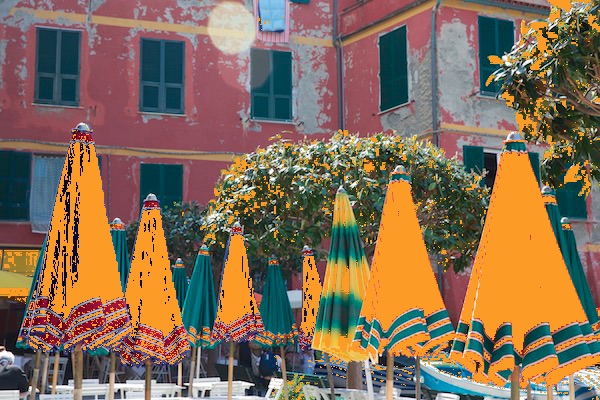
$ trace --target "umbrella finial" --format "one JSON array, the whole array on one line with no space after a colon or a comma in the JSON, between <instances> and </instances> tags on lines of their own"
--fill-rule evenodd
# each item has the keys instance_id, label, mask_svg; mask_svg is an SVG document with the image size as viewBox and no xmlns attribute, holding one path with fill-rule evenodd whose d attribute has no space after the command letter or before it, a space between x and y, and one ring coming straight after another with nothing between
<instances>
[{"instance_id":1,"label":"umbrella finial","mask_svg":"<svg viewBox=\"0 0 600 400\"><path fill-rule=\"evenodd\" d=\"M175 263L175 268L184 268L184 266L183 262L181 258L177 258L176 262Z\"/></svg>"},{"instance_id":2,"label":"umbrella finial","mask_svg":"<svg viewBox=\"0 0 600 400\"><path fill-rule=\"evenodd\" d=\"M526 142L522 137L520 133L516 132L512 132L508 134L508 135L505 141L503 142L504 144L503 152L527 153Z\"/></svg>"},{"instance_id":3,"label":"umbrella finial","mask_svg":"<svg viewBox=\"0 0 600 400\"><path fill-rule=\"evenodd\" d=\"M302 250L303 257L304 256L312 256L313 254L312 249L307 245L305 245Z\"/></svg>"},{"instance_id":4,"label":"umbrella finial","mask_svg":"<svg viewBox=\"0 0 600 400\"><path fill-rule=\"evenodd\" d=\"M522 137L519 133L515 131L508 134L506 141L518 141L523 140Z\"/></svg>"},{"instance_id":5,"label":"umbrella finial","mask_svg":"<svg viewBox=\"0 0 600 400\"><path fill-rule=\"evenodd\" d=\"M553 190L548 186L543 186L542 190L542 194L552 194Z\"/></svg>"},{"instance_id":6,"label":"umbrella finial","mask_svg":"<svg viewBox=\"0 0 600 400\"><path fill-rule=\"evenodd\" d=\"M411 181L408 172L404 166L400 165L396 166L391 176L390 181L391 182L403 180L408 182L410 183Z\"/></svg>"},{"instance_id":7,"label":"umbrella finial","mask_svg":"<svg viewBox=\"0 0 600 400\"><path fill-rule=\"evenodd\" d=\"M571 230L571 224L570 220L566 217L562 217L564 218L561 218L561 223L563 231L564 230Z\"/></svg>"},{"instance_id":8,"label":"umbrella finial","mask_svg":"<svg viewBox=\"0 0 600 400\"><path fill-rule=\"evenodd\" d=\"M208 246L205 245L207 244L203 244L200 248L198 252L200 255L209 256L209 250Z\"/></svg>"},{"instance_id":9,"label":"umbrella finial","mask_svg":"<svg viewBox=\"0 0 600 400\"><path fill-rule=\"evenodd\" d=\"M346 193L346 191L343 185L342 185L338 188L337 192L338 194L345 193Z\"/></svg>"},{"instance_id":10,"label":"umbrella finial","mask_svg":"<svg viewBox=\"0 0 600 400\"><path fill-rule=\"evenodd\" d=\"M92 135L93 131L89 125L81 121L75 128L71 129L72 137L71 141L89 142L89 143L93 142Z\"/></svg>"},{"instance_id":11,"label":"umbrella finial","mask_svg":"<svg viewBox=\"0 0 600 400\"><path fill-rule=\"evenodd\" d=\"M243 232L243 228L240 223L239 221L238 221L234 223L231 229L231 233L234 234L242 234Z\"/></svg>"},{"instance_id":12,"label":"umbrella finial","mask_svg":"<svg viewBox=\"0 0 600 400\"><path fill-rule=\"evenodd\" d=\"M123 222L122 221L119 217L117 217L113 219L113 220L110 224L110 229L113 230L124 230L125 227Z\"/></svg>"},{"instance_id":13,"label":"umbrella finial","mask_svg":"<svg viewBox=\"0 0 600 400\"><path fill-rule=\"evenodd\" d=\"M156 195L152 193L151 193L149 194L148 194L144 201L143 206L143 210L158 208L160 208L160 204L158 200Z\"/></svg>"},{"instance_id":14,"label":"umbrella finial","mask_svg":"<svg viewBox=\"0 0 600 400\"><path fill-rule=\"evenodd\" d=\"M269 266L275 266L279 265L278 259L274 256L276 255L271 255L268 262Z\"/></svg>"}]
</instances>

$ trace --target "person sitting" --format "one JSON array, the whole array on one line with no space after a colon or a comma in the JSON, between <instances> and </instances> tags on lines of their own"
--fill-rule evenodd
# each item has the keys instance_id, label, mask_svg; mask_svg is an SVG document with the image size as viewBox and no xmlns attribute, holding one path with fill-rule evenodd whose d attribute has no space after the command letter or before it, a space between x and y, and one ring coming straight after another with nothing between
<instances>
[{"instance_id":1,"label":"person sitting","mask_svg":"<svg viewBox=\"0 0 600 400\"><path fill-rule=\"evenodd\" d=\"M264 386L267 387L272 377L273 379L275 372L279 371L279 366L276 358L274 354L270 348L263 352L261 356L259 364L259 372L263 381Z\"/></svg>"},{"instance_id":2,"label":"person sitting","mask_svg":"<svg viewBox=\"0 0 600 400\"><path fill-rule=\"evenodd\" d=\"M0 390L19 390L21 399L28 395L29 387L29 383L27 377L22 369L18 365L14 365L14 353L2 349L0 352Z\"/></svg>"}]
</instances>

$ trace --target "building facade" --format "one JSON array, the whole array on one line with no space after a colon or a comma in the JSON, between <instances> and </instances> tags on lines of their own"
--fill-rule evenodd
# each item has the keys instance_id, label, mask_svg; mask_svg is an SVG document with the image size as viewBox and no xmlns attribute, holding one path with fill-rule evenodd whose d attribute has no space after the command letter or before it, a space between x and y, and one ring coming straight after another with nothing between
<instances>
[{"instance_id":1,"label":"building facade","mask_svg":"<svg viewBox=\"0 0 600 400\"><path fill-rule=\"evenodd\" d=\"M222 169L237 155L269 144L269 138L281 132L292 140L308 135L319 139L340 128L363 134L395 131L432 140L451 156L456 154L468 168L489 170L485 183L492 186L504 137L516 127L514 112L494 96L499 88L485 83L493 69L486 57L508 51L520 34L521 22L547 16L549 8L545 0L306 0L284 1L288 17L283 33L259 32L257 7L253 0L220 1L214 0L135 0L135 5L97 0L7 0L0 4L0 198L0 246L3 250L2 267L9 270L32 270L50 215L64 156L71 128L83 120L94 128L109 219L119 216L126 224L138 218L141 201L149 191L156 193L163 204L181 200L205 203L213 196L213 187ZM562 215L571 218L590 285L597 304L600 299L600 225L600 196L596 185L588 200L576 196L577 183L557 193ZM443 279L444 297L454 322L458 318L469 277L468 271L461 274L447 273ZM532 166L538 175L544 147L530 145Z\"/></svg>"}]
</instances>

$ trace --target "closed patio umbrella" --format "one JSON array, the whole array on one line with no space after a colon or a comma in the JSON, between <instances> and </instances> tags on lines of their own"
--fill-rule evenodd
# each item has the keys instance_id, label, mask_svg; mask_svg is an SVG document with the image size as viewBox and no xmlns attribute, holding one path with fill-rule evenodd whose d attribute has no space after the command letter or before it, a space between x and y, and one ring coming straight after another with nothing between
<instances>
[{"instance_id":1,"label":"closed patio umbrella","mask_svg":"<svg viewBox=\"0 0 600 400\"><path fill-rule=\"evenodd\" d=\"M181 258L177 258L176 262L172 271L172 280L176 291L177 299L180 309L182 309L188 292L189 282L187 276L185 267Z\"/></svg>"},{"instance_id":2,"label":"closed patio umbrella","mask_svg":"<svg viewBox=\"0 0 600 400\"><path fill-rule=\"evenodd\" d=\"M322 287L319 275L317 270L313 251L308 246L304 246L302 251L303 257L303 285L302 308L302 318L298 338L300 346L304 349L310 349L313 339L318 309L322 291Z\"/></svg>"}]
</instances>

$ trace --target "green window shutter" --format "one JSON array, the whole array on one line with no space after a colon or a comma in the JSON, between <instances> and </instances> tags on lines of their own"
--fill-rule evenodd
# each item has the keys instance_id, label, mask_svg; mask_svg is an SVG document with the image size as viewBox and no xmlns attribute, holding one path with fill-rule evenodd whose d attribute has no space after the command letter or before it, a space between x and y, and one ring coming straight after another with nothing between
<instances>
[{"instance_id":1,"label":"green window shutter","mask_svg":"<svg viewBox=\"0 0 600 400\"><path fill-rule=\"evenodd\" d=\"M80 32L64 31L60 31L60 78L59 82L60 86L60 91L59 96L61 104L73 105L78 104L79 68Z\"/></svg>"},{"instance_id":2,"label":"green window shutter","mask_svg":"<svg viewBox=\"0 0 600 400\"><path fill-rule=\"evenodd\" d=\"M272 52L273 78L274 119L291 120L292 118L292 59L291 52L274 51Z\"/></svg>"},{"instance_id":3,"label":"green window shutter","mask_svg":"<svg viewBox=\"0 0 600 400\"><path fill-rule=\"evenodd\" d=\"M535 152L528 152L529 156L530 162L534 172L536 178L538 182L538 185L541 184L540 167L540 165L539 154Z\"/></svg>"},{"instance_id":4,"label":"green window shutter","mask_svg":"<svg viewBox=\"0 0 600 400\"><path fill-rule=\"evenodd\" d=\"M8 151L0 151L0 220L29 220L29 214L30 176L31 172L31 153Z\"/></svg>"},{"instance_id":5,"label":"green window shutter","mask_svg":"<svg viewBox=\"0 0 600 400\"><path fill-rule=\"evenodd\" d=\"M557 189L556 194L557 201L561 215L570 218L587 219L587 202L584 196L579 196L582 186L581 182L572 182L564 185L564 187Z\"/></svg>"},{"instance_id":6,"label":"green window shutter","mask_svg":"<svg viewBox=\"0 0 600 400\"><path fill-rule=\"evenodd\" d=\"M484 171L484 151L483 147L476 146L472 146L464 145L463 148L463 163L465 168L468 172L472 170L477 173L480 174Z\"/></svg>"},{"instance_id":7,"label":"green window shutter","mask_svg":"<svg viewBox=\"0 0 600 400\"><path fill-rule=\"evenodd\" d=\"M161 167L161 175L162 187L161 198L159 198L162 207L171 207L175 203L182 201L183 187L183 165L173 164L163 164Z\"/></svg>"},{"instance_id":8,"label":"green window shutter","mask_svg":"<svg viewBox=\"0 0 600 400\"><path fill-rule=\"evenodd\" d=\"M407 48L406 27L404 26L384 35L379 38L380 83L380 110L382 111L407 102L408 96Z\"/></svg>"},{"instance_id":9,"label":"green window shutter","mask_svg":"<svg viewBox=\"0 0 600 400\"><path fill-rule=\"evenodd\" d=\"M164 92L165 104L164 111L171 113L183 113L183 98L184 89L183 85L184 79L184 53L185 47L183 42L164 42L164 81L165 85Z\"/></svg>"},{"instance_id":10,"label":"green window shutter","mask_svg":"<svg viewBox=\"0 0 600 400\"><path fill-rule=\"evenodd\" d=\"M251 114L253 118L269 118L269 98L271 83L271 65L270 52L266 50L256 49L251 49Z\"/></svg>"},{"instance_id":11,"label":"green window shutter","mask_svg":"<svg viewBox=\"0 0 600 400\"><path fill-rule=\"evenodd\" d=\"M37 28L37 59L36 82L36 88L35 101L43 103L48 103L54 101L54 96L56 80L57 64L57 51L58 31L54 30Z\"/></svg>"},{"instance_id":12,"label":"green window shutter","mask_svg":"<svg viewBox=\"0 0 600 400\"><path fill-rule=\"evenodd\" d=\"M140 89L140 109L143 111L154 111L158 112L160 108L159 92L161 83L161 42L156 40L141 39L141 59L140 72L141 76Z\"/></svg>"},{"instance_id":13,"label":"green window shutter","mask_svg":"<svg viewBox=\"0 0 600 400\"><path fill-rule=\"evenodd\" d=\"M494 82L487 86L486 87L486 82L489 77L496 69L489 61L488 57L492 55L498 55L496 50L497 36L497 20L492 18L484 17L478 17L479 45L479 57L480 79L480 92L483 94L490 94L494 95L497 93Z\"/></svg>"},{"instance_id":14,"label":"green window shutter","mask_svg":"<svg viewBox=\"0 0 600 400\"><path fill-rule=\"evenodd\" d=\"M497 20L498 30L498 54L495 54L500 57L506 53L510 52L515 42L515 35L514 22L507 20Z\"/></svg>"}]
</instances>

